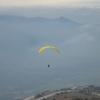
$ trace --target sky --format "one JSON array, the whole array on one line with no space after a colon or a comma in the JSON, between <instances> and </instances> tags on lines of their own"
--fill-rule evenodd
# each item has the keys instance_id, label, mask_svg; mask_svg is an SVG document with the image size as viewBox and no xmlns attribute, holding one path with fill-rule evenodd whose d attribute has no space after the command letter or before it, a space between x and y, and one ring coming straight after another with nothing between
<instances>
[{"instance_id":1,"label":"sky","mask_svg":"<svg viewBox=\"0 0 100 100\"><path fill-rule=\"evenodd\" d=\"M100 7L100 0L0 0L0 6L7 7L14 6L16 6L19 7L17 6L24 7L22 6L27 7L33 6L32 7L38 6L42 6L57 7L67 7L65 6L70 7L94 7L95 8Z\"/></svg>"}]
</instances>

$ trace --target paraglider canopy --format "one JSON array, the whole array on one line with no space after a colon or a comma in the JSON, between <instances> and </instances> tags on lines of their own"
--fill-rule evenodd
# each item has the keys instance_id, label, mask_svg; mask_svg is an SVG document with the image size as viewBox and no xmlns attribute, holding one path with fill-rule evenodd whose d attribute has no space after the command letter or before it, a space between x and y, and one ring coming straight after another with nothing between
<instances>
[{"instance_id":1,"label":"paraglider canopy","mask_svg":"<svg viewBox=\"0 0 100 100\"><path fill-rule=\"evenodd\" d=\"M45 46L41 47L38 51L38 55L39 54L44 50L50 48L54 49L55 50L60 54L60 52L56 47L52 46Z\"/></svg>"}]
</instances>

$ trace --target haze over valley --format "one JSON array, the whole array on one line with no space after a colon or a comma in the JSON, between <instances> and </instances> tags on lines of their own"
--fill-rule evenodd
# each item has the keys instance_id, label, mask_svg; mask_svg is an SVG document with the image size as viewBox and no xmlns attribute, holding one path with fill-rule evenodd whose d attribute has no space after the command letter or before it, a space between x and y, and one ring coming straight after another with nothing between
<instances>
[{"instance_id":1,"label":"haze over valley","mask_svg":"<svg viewBox=\"0 0 100 100\"><path fill-rule=\"evenodd\" d=\"M22 13L22 15L20 15L20 11L15 6L16 11L19 11L18 14L12 14L13 10L12 7L9 11L9 14L6 12L2 10L2 13L0 10L0 100L13 100L20 99L24 97L32 95L46 90L50 90L59 89L65 87L70 87L84 85L89 85L91 84L96 86L100 86L100 37L100 21L97 15L99 16L100 14L100 9L95 10L97 9L83 8L84 9L79 8L79 9L74 11L73 16L71 14L73 10L72 8L68 13L64 10L54 14L49 14L52 16L46 15L44 14L45 10L43 10L45 8L38 9L39 11L40 12L33 16L30 12L30 14ZM45 50L40 54L38 54L38 50L43 46L45 46L46 45L51 45L56 47L61 51L60 55L54 50L51 49ZM82 15L81 16L81 11L86 12ZM42 10L43 14L40 13L41 9L43 9ZM94 21L94 14L96 15ZM50 64L50 67L48 68L48 64ZM0 7L3 9L5 8ZM88 13L89 15L86 14Z\"/></svg>"}]
</instances>

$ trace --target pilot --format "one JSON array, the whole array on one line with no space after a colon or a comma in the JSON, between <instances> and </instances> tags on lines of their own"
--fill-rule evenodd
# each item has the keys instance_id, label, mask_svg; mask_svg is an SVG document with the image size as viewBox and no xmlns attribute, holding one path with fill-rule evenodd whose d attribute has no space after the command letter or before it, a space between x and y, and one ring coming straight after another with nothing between
<instances>
[{"instance_id":1,"label":"pilot","mask_svg":"<svg viewBox=\"0 0 100 100\"><path fill-rule=\"evenodd\" d=\"M50 64L48 64L48 67L50 67Z\"/></svg>"}]
</instances>

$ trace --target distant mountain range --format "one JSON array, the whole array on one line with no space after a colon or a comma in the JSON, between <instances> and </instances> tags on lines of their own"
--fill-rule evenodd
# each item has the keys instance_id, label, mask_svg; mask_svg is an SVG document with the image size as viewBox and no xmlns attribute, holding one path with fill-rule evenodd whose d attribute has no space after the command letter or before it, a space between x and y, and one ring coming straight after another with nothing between
<instances>
[{"instance_id":1,"label":"distant mountain range","mask_svg":"<svg viewBox=\"0 0 100 100\"><path fill-rule=\"evenodd\" d=\"M53 26L65 26L66 25L68 27L76 27L80 25L81 25L81 24L66 18L65 19L62 15L60 18L51 19L42 17L39 17L29 18L21 16L6 15L0 15L0 22L2 23L6 22L5 23L9 22L12 23L17 21L17 23L20 22L21 23L22 22L23 24L23 20L25 25L25 23L30 24L30 23L34 25L34 24L38 25L36 24L40 25L39 24L43 26L42 24L52 27Z\"/></svg>"}]
</instances>

